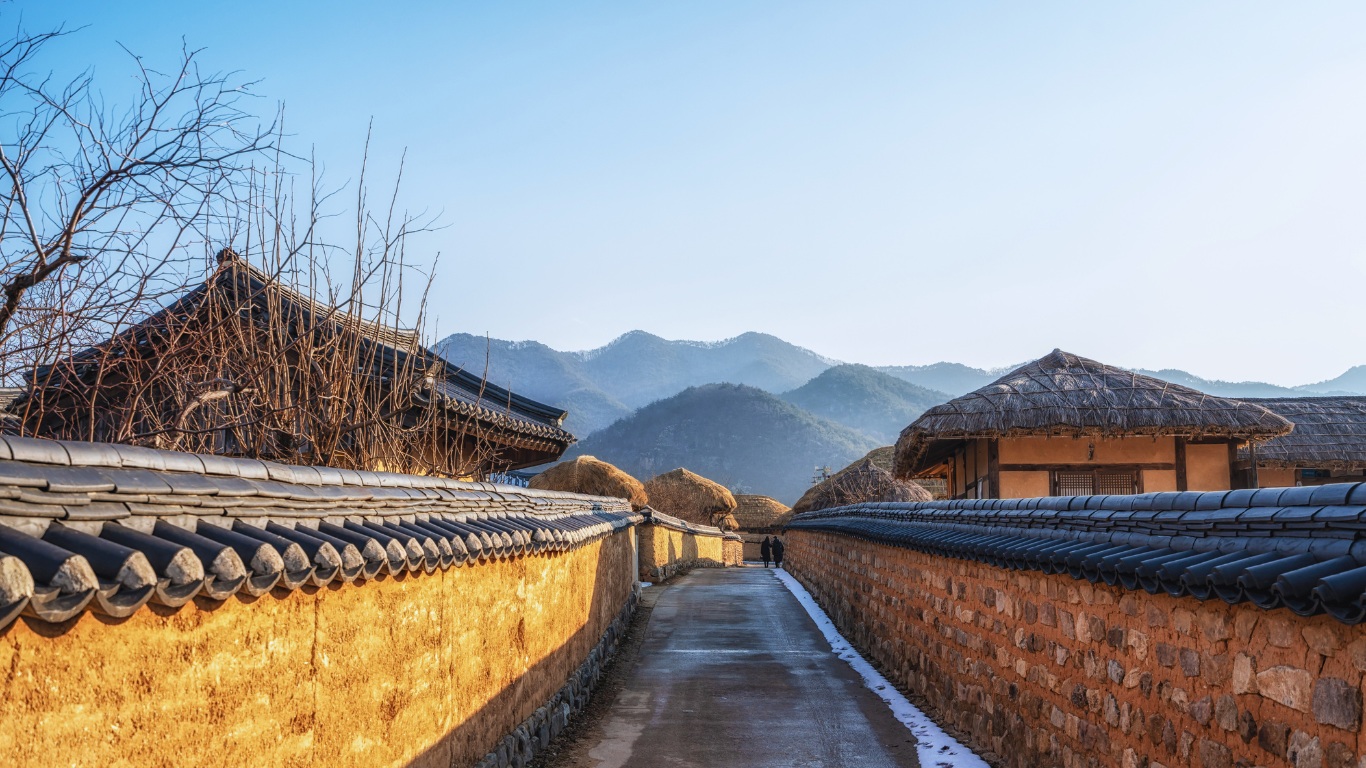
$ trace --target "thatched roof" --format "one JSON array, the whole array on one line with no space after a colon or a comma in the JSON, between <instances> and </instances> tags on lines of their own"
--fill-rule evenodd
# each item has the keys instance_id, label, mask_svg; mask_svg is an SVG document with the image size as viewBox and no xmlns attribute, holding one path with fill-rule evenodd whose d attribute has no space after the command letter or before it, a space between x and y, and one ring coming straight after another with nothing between
<instances>
[{"instance_id":1,"label":"thatched roof","mask_svg":"<svg viewBox=\"0 0 1366 768\"><path fill-rule=\"evenodd\" d=\"M716 525L724 530L738 527L732 513L737 507L736 500L729 490L719 484L685 469L680 468L657 476L646 482L644 486L652 507L661 511L692 523L704 525Z\"/></svg>"},{"instance_id":2,"label":"thatched roof","mask_svg":"<svg viewBox=\"0 0 1366 768\"><path fill-rule=\"evenodd\" d=\"M1055 349L1051 354L1014 370L990 385L930 409L902 432L896 446L895 473L907 478L938 463L962 440L978 438L1066 436L1151 436L1220 437L1261 440L1289 433L1291 423L1259 404L1210 395L1179 385L1107 365Z\"/></svg>"},{"instance_id":3,"label":"thatched roof","mask_svg":"<svg viewBox=\"0 0 1366 768\"><path fill-rule=\"evenodd\" d=\"M642 482L613 465L590 456L580 456L571 461L560 463L534 476L528 485L535 489L551 490L627 499L634 510L638 511L649 505L649 500Z\"/></svg>"},{"instance_id":4,"label":"thatched roof","mask_svg":"<svg viewBox=\"0 0 1366 768\"><path fill-rule=\"evenodd\" d=\"M929 492L914 482L898 479L890 472L876 465L873 460L867 458L848 467L809 489L792 508L792 514L853 504L873 502L901 502L930 501L934 498Z\"/></svg>"},{"instance_id":5,"label":"thatched roof","mask_svg":"<svg viewBox=\"0 0 1366 768\"><path fill-rule=\"evenodd\" d=\"M869 460L875 466L888 472L893 472L895 453L895 446L886 446L874 449L860 459L852 462L839 472L850 470Z\"/></svg>"},{"instance_id":6,"label":"thatched roof","mask_svg":"<svg viewBox=\"0 0 1366 768\"><path fill-rule=\"evenodd\" d=\"M791 508L768 496L744 494L735 496L737 503L733 516L742 530L767 528L781 526L790 516Z\"/></svg>"},{"instance_id":7,"label":"thatched roof","mask_svg":"<svg viewBox=\"0 0 1366 768\"><path fill-rule=\"evenodd\" d=\"M1290 434L1276 437L1256 447L1258 466L1330 469L1366 469L1366 397L1339 397L1316 397L1253 399L1247 401L1263 406L1292 422L1296 426ZM1240 453L1240 459L1249 460L1249 452L1245 448Z\"/></svg>"}]
</instances>

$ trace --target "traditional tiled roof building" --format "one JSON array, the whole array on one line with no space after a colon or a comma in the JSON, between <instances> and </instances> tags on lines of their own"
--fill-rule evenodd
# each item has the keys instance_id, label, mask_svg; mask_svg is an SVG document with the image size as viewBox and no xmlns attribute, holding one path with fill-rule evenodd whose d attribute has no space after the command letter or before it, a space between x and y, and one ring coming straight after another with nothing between
<instances>
[{"instance_id":1,"label":"traditional tiled roof building","mask_svg":"<svg viewBox=\"0 0 1366 768\"><path fill-rule=\"evenodd\" d=\"M557 459L575 439L561 427L566 412L493 385L428 351L415 333L360 318L359 313L322 304L224 250L210 279L158 312L102 343L31 372L25 392L8 409L22 434L63 439L126 443L223 455L263 458L289 463L462 476L533 466Z\"/></svg>"}]
</instances>

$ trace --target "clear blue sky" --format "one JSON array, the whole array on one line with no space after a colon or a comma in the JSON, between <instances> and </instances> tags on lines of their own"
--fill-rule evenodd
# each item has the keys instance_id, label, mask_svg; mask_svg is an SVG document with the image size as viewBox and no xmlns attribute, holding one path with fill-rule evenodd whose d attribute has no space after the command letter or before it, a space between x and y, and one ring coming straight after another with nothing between
<instances>
[{"instance_id":1,"label":"clear blue sky","mask_svg":"<svg viewBox=\"0 0 1366 768\"><path fill-rule=\"evenodd\" d=\"M403 148L409 152L407 206L441 211L449 227L420 241L423 251L442 253L436 333L467 331L573 349L597 346L634 327L672 338L716 339L760 329L840 359L878 364L925 363L945 359L986 366L1017 362L1059 347L1121 365L1185 368L1203 376L1294 383L1325 379L1366 360L1363 290L1366 267L1366 7L1360 3L1146 3L676 2L669 3L353 2L19 2L4 9L10 23L21 10L27 26L84 25L76 50L111 80L127 71L116 41L151 59L171 62L183 36L211 65L262 79L263 111L283 100L296 146L313 144L337 180L352 176L369 119L374 118L377 166L392 171Z\"/></svg>"}]
</instances>

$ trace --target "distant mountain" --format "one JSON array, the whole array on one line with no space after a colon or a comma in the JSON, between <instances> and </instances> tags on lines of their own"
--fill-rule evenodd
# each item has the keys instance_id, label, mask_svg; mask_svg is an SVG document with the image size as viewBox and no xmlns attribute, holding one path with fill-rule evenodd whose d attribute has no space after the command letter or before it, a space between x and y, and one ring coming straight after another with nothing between
<instances>
[{"instance_id":1,"label":"distant mountain","mask_svg":"<svg viewBox=\"0 0 1366 768\"><path fill-rule=\"evenodd\" d=\"M755 387L730 384L709 384L684 390L674 396L646 406L630 416L578 442L566 456L591 455L615 465L643 480L681 466L741 492L768 495L790 505L810 486L813 469L818 466L842 467L880 445L878 440L816 416Z\"/></svg>"},{"instance_id":2,"label":"distant mountain","mask_svg":"<svg viewBox=\"0 0 1366 768\"><path fill-rule=\"evenodd\" d=\"M1178 369L1164 369L1160 370L1134 369L1138 373L1196 389L1209 394L1224 397L1277 397L1300 396L1304 394L1292 388L1254 381L1232 382L1205 379Z\"/></svg>"},{"instance_id":3,"label":"distant mountain","mask_svg":"<svg viewBox=\"0 0 1366 768\"><path fill-rule=\"evenodd\" d=\"M581 352L561 352L535 341L513 342L457 333L438 342L433 348L446 359L470 371L482 374L487 364L488 380L515 392L565 408L570 414L565 428L582 438L650 403L676 394L689 386L723 382L745 384L778 393L800 386L836 363L812 352L767 334L749 333L720 342L673 341L635 330L598 349Z\"/></svg>"},{"instance_id":4,"label":"distant mountain","mask_svg":"<svg viewBox=\"0 0 1366 768\"><path fill-rule=\"evenodd\" d=\"M1209 394L1226 397L1290 397L1297 396L1366 394L1366 366L1356 366L1337 378L1315 384L1289 387L1254 381L1231 382L1206 379L1178 369L1133 369L1135 372L1190 387ZM1009 366L996 369L986 370L955 363L943 362L922 366L884 366L876 369L921 387L944 392L956 397L986 386L1018 366Z\"/></svg>"},{"instance_id":5,"label":"distant mountain","mask_svg":"<svg viewBox=\"0 0 1366 768\"><path fill-rule=\"evenodd\" d=\"M950 362L919 366L850 367L767 334L748 333L719 342L667 340L642 331L632 331L600 348L579 352L558 351L535 341L512 342L462 334L451 335L434 346L439 354L472 372L482 374L487 366L489 381L524 395L564 408L570 413L565 427L582 439L649 403L675 395L688 387L721 382L749 385L787 398L812 412L887 440L890 426L916 408L924 410L932 394L940 400L958 396L987 385L1018 365L988 370ZM1366 394L1366 366L1357 366L1332 380L1290 388L1259 382L1228 382L1204 379L1177 369L1139 372L1225 397L1255 397ZM914 386L909 390L895 390L869 372L877 372ZM818 381L824 372L842 368L825 381Z\"/></svg>"},{"instance_id":6,"label":"distant mountain","mask_svg":"<svg viewBox=\"0 0 1366 768\"><path fill-rule=\"evenodd\" d=\"M816 415L859 431L884 444L895 442L901 431L927 409L951 399L948 394L922 387L867 366L854 364L843 364L828 369L802 386L782 395L782 399Z\"/></svg>"},{"instance_id":7,"label":"distant mountain","mask_svg":"<svg viewBox=\"0 0 1366 768\"><path fill-rule=\"evenodd\" d=\"M990 371L971 367L958 363L940 362L929 365L919 366L884 366L876 369L881 372L928 390L947 393L955 397L977 389L994 381L1012 368Z\"/></svg>"},{"instance_id":8,"label":"distant mountain","mask_svg":"<svg viewBox=\"0 0 1366 768\"><path fill-rule=\"evenodd\" d=\"M771 392L780 392L799 386L833 365L833 361L770 335L753 332L718 342L671 341L642 331L633 331L598 349L574 354L581 362L582 370L605 391L629 407L636 408L673 395L690 386L723 382L753 386Z\"/></svg>"},{"instance_id":9,"label":"distant mountain","mask_svg":"<svg viewBox=\"0 0 1366 768\"><path fill-rule=\"evenodd\" d=\"M487 378L490 382L531 398L555 405L570 412L564 427L577 436L584 436L634 411L604 391L584 373L578 360L571 354L560 352L537 342L512 342L456 333L438 343L434 349L447 360L471 372L482 375L487 364Z\"/></svg>"},{"instance_id":10,"label":"distant mountain","mask_svg":"<svg viewBox=\"0 0 1366 768\"><path fill-rule=\"evenodd\" d=\"M1333 379L1314 384L1304 385L1295 388L1301 395L1325 395L1366 394L1366 365L1353 367L1343 374Z\"/></svg>"}]
</instances>

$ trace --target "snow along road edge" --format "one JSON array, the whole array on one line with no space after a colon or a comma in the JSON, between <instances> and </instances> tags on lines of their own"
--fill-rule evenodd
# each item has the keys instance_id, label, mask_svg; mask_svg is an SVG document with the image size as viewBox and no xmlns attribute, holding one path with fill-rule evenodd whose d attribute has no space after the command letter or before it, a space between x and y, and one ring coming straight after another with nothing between
<instances>
[{"instance_id":1,"label":"snow along road edge","mask_svg":"<svg viewBox=\"0 0 1366 768\"><path fill-rule=\"evenodd\" d=\"M863 658L843 636L805 588L784 569L773 569L774 575L796 598L830 644L833 652L846 662L863 680L866 687L887 703L896 719L908 728L916 738L918 756L923 766L958 768L989 768L988 764L964 745L945 732L893 686L867 660Z\"/></svg>"}]
</instances>

